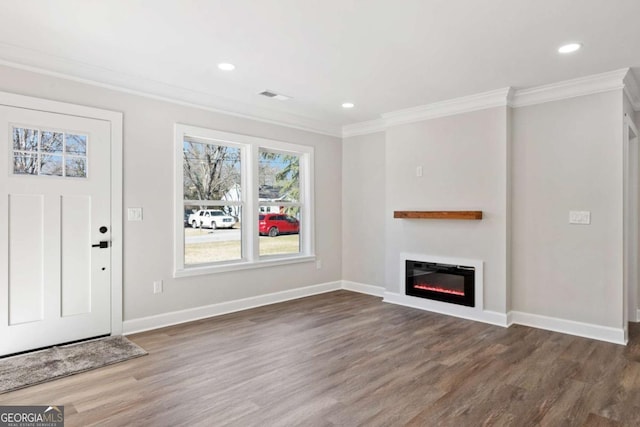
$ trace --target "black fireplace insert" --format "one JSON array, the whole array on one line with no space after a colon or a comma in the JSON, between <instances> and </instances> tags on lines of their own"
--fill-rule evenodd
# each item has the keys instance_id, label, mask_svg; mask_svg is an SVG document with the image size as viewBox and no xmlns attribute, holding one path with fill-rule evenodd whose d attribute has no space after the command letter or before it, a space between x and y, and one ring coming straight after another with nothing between
<instances>
[{"instance_id":1,"label":"black fireplace insert","mask_svg":"<svg viewBox=\"0 0 640 427\"><path fill-rule=\"evenodd\" d=\"M472 307L475 306L475 267L406 260L405 274L406 280L406 295L424 298Z\"/></svg>"}]
</instances>

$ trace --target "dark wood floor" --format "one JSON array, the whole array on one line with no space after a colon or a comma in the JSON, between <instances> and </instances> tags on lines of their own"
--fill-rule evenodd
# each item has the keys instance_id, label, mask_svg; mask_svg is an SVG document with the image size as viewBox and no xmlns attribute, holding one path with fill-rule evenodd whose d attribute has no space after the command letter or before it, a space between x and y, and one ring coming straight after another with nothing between
<instances>
[{"instance_id":1,"label":"dark wood floor","mask_svg":"<svg viewBox=\"0 0 640 427\"><path fill-rule=\"evenodd\" d=\"M148 356L0 396L0 404L65 404L66 426L108 425L202 426L483 426L487 425L601 426L640 426L640 325L632 324L630 344L626 347L520 326L507 329L383 303L378 298L344 291L340 291L144 333L129 337L150 352Z\"/></svg>"}]
</instances>

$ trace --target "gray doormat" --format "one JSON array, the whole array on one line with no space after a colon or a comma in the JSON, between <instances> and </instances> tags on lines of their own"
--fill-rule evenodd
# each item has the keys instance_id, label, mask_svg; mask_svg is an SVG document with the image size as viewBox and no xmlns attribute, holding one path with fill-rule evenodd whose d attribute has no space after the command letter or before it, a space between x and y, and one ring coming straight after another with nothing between
<instances>
[{"instance_id":1,"label":"gray doormat","mask_svg":"<svg viewBox=\"0 0 640 427\"><path fill-rule=\"evenodd\" d=\"M120 362L148 354L145 350L121 336L113 336L90 341L54 347L43 350L0 359L0 394L89 370Z\"/></svg>"}]
</instances>

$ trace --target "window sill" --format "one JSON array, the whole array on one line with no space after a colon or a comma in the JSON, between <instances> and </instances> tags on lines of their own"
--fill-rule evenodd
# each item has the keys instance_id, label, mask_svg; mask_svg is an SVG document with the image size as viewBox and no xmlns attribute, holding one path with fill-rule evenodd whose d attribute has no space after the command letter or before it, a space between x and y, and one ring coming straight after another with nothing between
<instances>
[{"instance_id":1,"label":"window sill","mask_svg":"<svg viewBox=\"0 0 640 427\"><path fill-rule=\"evenodd\" d=\"M305 255L301 256L286 257L286 258L281 257L250 262L246 261L238 261L234 263L226 263L223 265L207 265L199 267L193 267L175 271L173 277L176 278L189 277L212 274L260 268L284 265L309 262L315 261L315 255Z\"/></svg>"}]
</instances>

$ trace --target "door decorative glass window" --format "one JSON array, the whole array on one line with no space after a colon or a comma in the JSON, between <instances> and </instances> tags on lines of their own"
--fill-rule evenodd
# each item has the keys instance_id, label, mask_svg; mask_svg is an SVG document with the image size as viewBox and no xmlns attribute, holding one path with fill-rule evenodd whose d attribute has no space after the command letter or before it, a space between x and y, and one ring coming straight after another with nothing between
<instances>
[{"instance_id":1,"label":"door decorative glass window","mask_svg":"<svg viewBox=\"0 0 640 427\"><path fill-rule=\"evenodd\" d=\"M12 149L13 167L13 175L31 175L87 178L87 154L88 136L86 135L13 126L12 131L13 145Z\"/></svg>"}]
</instances>

